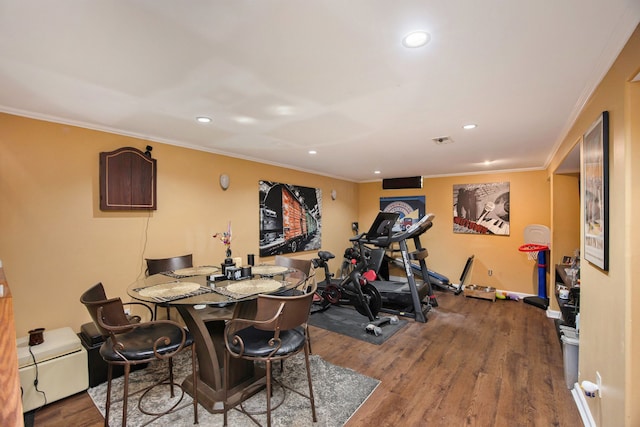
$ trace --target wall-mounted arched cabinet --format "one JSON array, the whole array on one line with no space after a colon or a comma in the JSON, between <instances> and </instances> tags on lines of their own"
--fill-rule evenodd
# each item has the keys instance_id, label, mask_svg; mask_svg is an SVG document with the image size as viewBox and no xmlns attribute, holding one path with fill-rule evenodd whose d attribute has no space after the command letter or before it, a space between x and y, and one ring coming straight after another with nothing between
<instances>
[{"instance_id":1,"label":"wall-mounted arched cabinet","mask_svg":"<svg viewBox=\"0 0 640 427\"><path fill-rule=\"evenodd\" d=\"M152 158L150 152L145 153L135 148L129 147L124 147L114 151L100 153L100 209L104 211L109 210L157 210L156 187L156 181L157 169L156 160Z\"/></svg>"}]
</instances>

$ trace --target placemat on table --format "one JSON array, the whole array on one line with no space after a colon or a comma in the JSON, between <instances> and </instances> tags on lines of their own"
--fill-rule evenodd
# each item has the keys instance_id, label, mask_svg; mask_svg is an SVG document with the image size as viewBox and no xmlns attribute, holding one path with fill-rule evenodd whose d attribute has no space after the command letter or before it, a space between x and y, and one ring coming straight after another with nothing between
<instances>
[{"instance_id":1,"label":"placemat on table","mask_svg":"<svg viewBox=\"0 0 640 427\"><path fill-rule=\"evenodd\" d=\"M271 265L260 265L256 266L252 266L251 273L257 275L261 275L265 276L274 275L278 274L283 273L289 270L286 266Z\"/></svg>"},{"instance_id":2,"label":"placemat on table","mask_svg":"<svg viewBox=\"0 0 640 427\"><path fill-rule=\"evenodd\" d=\"M213 266L198 266L196 267L189 267L175 270L164 273L163 274L173 277L180 278L201 275L208 275L213 274L219 272L220 268Z\"/></svg>"},{"instance_id":3,"label":"placemat on table","mask_svg":"<svg viewBox=\"0 0 640 427\"><path fill-rule=\"evenodd\" d=\"M283 283L272 279L252 279L248 280L244 280L232 283L225 287L217 287L212 290L223 295L238 299L244 298L250 296L265 293L271 293L283 287Z\"/></svg>"},{"instance_id":4,"label":"placemat on table","mask_svg":"<svg viewBox=\"0 0 640 427\"><path fill-rule=\"evenodd\" d=\"M144 288L136 289L141 296L151 298L158 301L165 302L205 293L212 291L208 288L201 287L198 283L174 281L151 286Z\"/></svg>"}]
</instances>

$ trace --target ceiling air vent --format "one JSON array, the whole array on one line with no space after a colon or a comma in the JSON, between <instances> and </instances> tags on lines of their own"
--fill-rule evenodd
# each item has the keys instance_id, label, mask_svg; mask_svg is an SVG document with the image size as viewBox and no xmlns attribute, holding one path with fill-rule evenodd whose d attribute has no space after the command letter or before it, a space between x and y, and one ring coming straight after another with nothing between
<instances>
[{"instance_id":1,"label":"ceiling air vent","mask_svg":"<svg viewBox=\"0 0 640 427\"><path fill-rule=\"evenodd\" d=\"M438 145L442 145L449 144L454 142L450 137L446 136L442 136L440 137L432 138L433 142Z\"/></svg>"},{"instance_id":2,"label":"ceiling air vent","mask_svg":"<svg viewBox=\"0 0 640 427\"><path fill-rule=\"evenodd\" d=\"M452 137L444 136L440 136L436 138L432 138L433 142L434 142L438 145L453 144L453 139L450 138Z\"/></svg>"}]
</instances>

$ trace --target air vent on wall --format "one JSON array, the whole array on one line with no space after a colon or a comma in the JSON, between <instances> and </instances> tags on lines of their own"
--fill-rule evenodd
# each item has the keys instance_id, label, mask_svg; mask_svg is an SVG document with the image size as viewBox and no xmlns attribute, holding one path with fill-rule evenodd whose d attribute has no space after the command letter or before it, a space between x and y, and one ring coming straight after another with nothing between
<instances>
[{"instance_id":1,"label":"air vent on wall","mask_svg":"<svg viewBox=\"0 0 640 427\"><path fill-rule=\"evenodd\" d=\"M441 145L453 143L454 142L450 137L446 136L442 136L440 137L432 138L432 139L437 145Z\"/></svg>"}]
</instances>

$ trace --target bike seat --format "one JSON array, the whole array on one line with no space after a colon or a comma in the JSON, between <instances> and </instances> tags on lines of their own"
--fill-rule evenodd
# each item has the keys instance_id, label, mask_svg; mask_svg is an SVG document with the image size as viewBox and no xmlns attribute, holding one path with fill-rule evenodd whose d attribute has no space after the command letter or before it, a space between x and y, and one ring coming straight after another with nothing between
<instances>
[{"instance_id":1,"label":"bike seat","mask_svg":"<svg viewBox=\"0 0 640 427\"><path fill-rule=\"evenodd\" d=\"M335 255L328 251L319 251L318 254L319 258L320 258L325 261L335 258Z\"/></svg>"}]
</instances>

